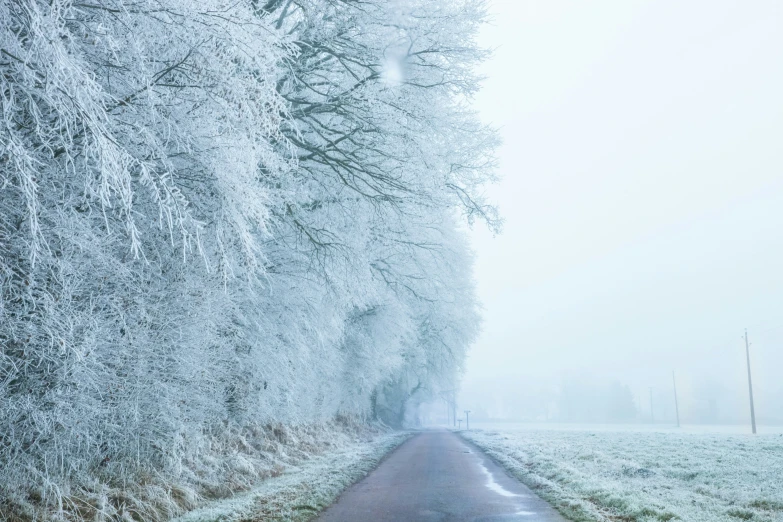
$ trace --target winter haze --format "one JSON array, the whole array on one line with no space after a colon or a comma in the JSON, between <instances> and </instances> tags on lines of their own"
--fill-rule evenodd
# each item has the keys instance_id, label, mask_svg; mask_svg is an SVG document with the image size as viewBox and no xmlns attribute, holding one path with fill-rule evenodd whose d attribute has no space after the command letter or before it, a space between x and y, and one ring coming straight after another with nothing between
<instances>
[{"instance_id":1,"label":"winter haze","mask_svg":"<svg viewBox=\"0 0 783 522\"><path fill-rule=\"evenodd\" d=\"M485 308L483 332L468 358L459 409L472 409L477 419L568 420L571 408L570 420L601 421L607 387L628 385L636 407L635 421L649 422L651 386L656 421L673 423L672 370L676 371L682 423L749 423L743 328L749 331L757 415L761 424L781 422L783 343L783 236L783 157L780 146L783 134L783 32L779 31L783 9L777 1L729 2L618 1L606 2L496 0L492 4L493 23L481 33L481 42L496 51L482 71L486 79L476 102L484 120L499 126L504 143L499 152L501 183L490 190L506 221L503 235L494 237L479 226L473 231L478 291ZM585 414L585 403L596 412Z\"/></svg>"}]
</instances>

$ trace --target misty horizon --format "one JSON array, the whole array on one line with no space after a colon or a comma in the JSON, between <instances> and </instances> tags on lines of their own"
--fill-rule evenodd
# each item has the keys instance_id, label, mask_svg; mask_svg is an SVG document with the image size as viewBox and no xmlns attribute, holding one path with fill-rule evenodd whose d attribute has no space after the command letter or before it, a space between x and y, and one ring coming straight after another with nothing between
<instances>
[{"instance_id":1,"label":"misty horizon","mask_svg":"<svg viewBox=\"0 0 783 522\"><path fill-rule=\"evenodd\" d=\"M777 374L783 361L783 321L778 312L783 304L783 241L779 232L783 222L783 157L778 144L783 136L783 75L778 65L783 59L783 35L777 30L782 9L776 2L609 2L595 5L572 2L516 2L508 0L492 3L490 26L483 29L479 41L496 52L481 70L486 79L475 103L483 120L499 127L503 142L499 154L501 181L489 190L505 218L504 233L495 237L478 226L472 232L477 289L484 306L483 333L468 356L459 403L494 418L542 418L521 406L533 396L546 401L554 419L560 392L568 382L583 382L587 387L628 386L641 421L650 419L649 388L653 387L655 418L674 422L672 371L676 372L682 422L750 422L743 332L748 328L757 414L760 423L783 423L783 382Z\"/></svg>"}]
</instances>

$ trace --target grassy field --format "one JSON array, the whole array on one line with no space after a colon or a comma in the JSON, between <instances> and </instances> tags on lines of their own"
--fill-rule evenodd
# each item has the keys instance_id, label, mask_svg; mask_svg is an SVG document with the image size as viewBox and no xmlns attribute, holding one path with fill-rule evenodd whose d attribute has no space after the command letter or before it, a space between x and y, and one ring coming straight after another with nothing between
<instances>
[{"instance_id":1,"label":"grassy field","mask_svg":"<svg viewBox=\"0 0 783 522\"><path fill-rule=\"evenodd\" d=\"M677 520L696 522L736 522L740 521L783 522L783 435L743 435L641 432L523 430L465 432L461 434L479 446L569 518L579 521L651 522Z\"/></svg>"}]
</instances>

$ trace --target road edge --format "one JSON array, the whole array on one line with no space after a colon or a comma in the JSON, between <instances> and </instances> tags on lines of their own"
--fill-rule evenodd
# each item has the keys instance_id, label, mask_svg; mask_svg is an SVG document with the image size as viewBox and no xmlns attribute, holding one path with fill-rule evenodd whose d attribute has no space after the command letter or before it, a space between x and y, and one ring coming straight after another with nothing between
<instances>
[{"instance_id":1,"label":"road edge","mask_svg":"<svg viewBox=\"0 0 783 522\"><path fill-rule=\"evenodd\" d=\"M572 522L603 522L602 520L594 517L577 504L564 503L562 498L553 493L533 475L524 473L520 462L512 457L485 446L466 435L468 430L453 430L457 435L468 444L475 447L484 453L488 458L526 486L535 494L545 501L563 517Z\"/></svg>"},{"instance_id":2,"label":"road edge","mask_svg":"<svg viewBox=\"0 0 783 522\"><path fill-rule=\"evenodd\" d=\"M172 520L171 522L259 522L271 519L277 519L295 522L309 522L335 502L344 491L364 478L375 469L392 453L417 433L412 431L396 431L381 436L369 443L357 445L314 457L304 462L298 467L278 477L265 480L255 488L227 499L211 502Z\"/></svg>"}]
</instances>

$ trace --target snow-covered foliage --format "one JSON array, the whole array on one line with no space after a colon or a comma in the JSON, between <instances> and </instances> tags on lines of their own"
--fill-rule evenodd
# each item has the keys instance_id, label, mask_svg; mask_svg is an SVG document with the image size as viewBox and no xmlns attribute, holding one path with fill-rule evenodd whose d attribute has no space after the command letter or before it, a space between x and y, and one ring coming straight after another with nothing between
<instances>
[{"instance_id":1,"label":"snow-covered foliage","mask_svg":"<svg viewBox=\"0 0 783 522\"><path fill-rule=\"evenodd\" d=\"M622 520L644 522L679 520L691 522L735 522L742 520L777 522L783 518L783 435L751 436L665 432L520 430L516 431L479 431L463 432L464 436L474 442L569 518L576 521L597 522Z\"/></svg>"},{"instance_id":2,"label":"snow-covered foliage","mask_svg":"<svg viewBox=\"0 0 783 522\"><path fill-rule=\"evenodd\" d=\"M230 427L272 422L312 424L341 414L374 417L399 426L412 406L454 379L479 326L463 223L481 220L494 229L500 225L494 208L482 198L482 186L492 180L495 134L480 125L467 104L478 83L472 69L484 56L472 39L483 16L483 0L276 0L260 1L187 0L0 0L0 457L3 498L36 499L62 515L70 484L89 474L123 481L139 473L172 474L210 454L210 437Z\"/></svg>"}]
</instances>

